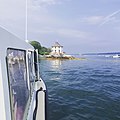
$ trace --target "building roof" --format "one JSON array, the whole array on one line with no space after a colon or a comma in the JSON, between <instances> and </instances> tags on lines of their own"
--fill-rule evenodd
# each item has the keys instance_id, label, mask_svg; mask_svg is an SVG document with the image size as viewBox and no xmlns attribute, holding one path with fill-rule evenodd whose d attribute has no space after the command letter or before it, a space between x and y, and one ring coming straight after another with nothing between
<instances>
[{"instance_id":1,"label":"building roof","mask_svg":"<svg viewBox=\"0 0 120 120\"><path fill-rule=\"evenodd\" d=\"M57 42L56 41L52 47L64 47L62 46Z\"/></svg>"}]
</instances>

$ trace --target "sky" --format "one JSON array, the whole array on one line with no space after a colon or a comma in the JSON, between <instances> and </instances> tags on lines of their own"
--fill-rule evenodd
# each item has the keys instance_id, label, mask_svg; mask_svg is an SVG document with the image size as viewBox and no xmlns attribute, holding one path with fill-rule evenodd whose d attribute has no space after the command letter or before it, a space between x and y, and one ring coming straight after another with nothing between
<instances>
[{"instance_id":1,"label":"sky","mask_svg":"<svg viewBox=\"0 0 120 120\"><path fill-rule=\"evenodd\" d=\"M55 43L53 42L58 42L65 47L63 48L66 53L74 54L79 53L85 53L108 52L116 52L120 51L120 0L27 0L27 5L25 0L0 0L0 26L6 29L10 32L16 35L20 38L24 40L26 39L25 37L26 15L26 6L27 6L27 40L35 40L40 42L42 46L49 47L50 47Z\"/></svg>"}]
</instances>

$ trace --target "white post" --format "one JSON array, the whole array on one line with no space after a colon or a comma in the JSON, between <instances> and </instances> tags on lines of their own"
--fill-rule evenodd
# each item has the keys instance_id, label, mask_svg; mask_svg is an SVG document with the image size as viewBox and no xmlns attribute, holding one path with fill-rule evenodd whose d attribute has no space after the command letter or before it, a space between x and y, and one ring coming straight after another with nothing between
<instances>
[{"instance_id":1,"label":"white post","mask_svg":"<svg viewBox=\"0 0 120 120\"><path fill-rule=\"evenodd\" d=\"M28 11L27 10L27 3L28 5L27 1L28 0L26 0L25 13L25 40L27 40L27 26L28 28L27 22L27 18L28 20L27 15Z\"/></svg>"}]
</instances>

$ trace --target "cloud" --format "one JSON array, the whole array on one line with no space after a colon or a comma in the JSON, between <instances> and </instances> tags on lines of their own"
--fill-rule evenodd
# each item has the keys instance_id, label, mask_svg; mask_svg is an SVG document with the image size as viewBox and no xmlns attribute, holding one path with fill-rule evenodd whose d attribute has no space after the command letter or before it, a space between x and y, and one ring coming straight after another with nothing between
<instances>
[{"instance_id":1,"label":"cloud","mask_svg":"<svg viewBox=\"0 0 120 120\"><path fill-rule=\"evenodd\" d=\"M120 13L120 9L116 11L105 17L103 21L100 25L101 26L102 26L110 21L116 21L116 18L114 16Z\"/></svg>"},{"instance_id":2,"label":"cloud","mask_svg":"<svg viewBox=\"0 0 120 120\"><path fill-rule=\"evenodd\" d=\"M58 1L54 0L35 0L32 2L36 5L42 6L47 5L53 5L58 3Z\"/></svg>"},{"instance_id":3,"label":"cloud","mask_svg":"<svg viewBox=\"0 0 120 120\"><path fill-rule=\"evenodd\" d=\"M60 35L66 37L71 37L69 38L73 37L71 38L77 38L84 39L88 37L88 33L78 30L70 29L60 29L56 32Z\"/></svg>"},{"instance_id":4,"label":"cloud","mask_svg":"<svg viewBox=\"0 0 120 120\"><path fill-rule=\"evenodd\" d=\"M114 22L120 22L119 18L116 17L116 15L120 13L120 9L116 11L107 16L91 16L80 18L78 21L82 23L93 25L97 25L102 26L107 23L111 21Z\"/></svg>"},{"instance_id":5,"label":"cloud","mask_svg":"<svg viewBox=\"0 0 120 120\"><path fill-rule=\"evenodd\" d=\"M7 0L3 0L5 1L0 0L0 20L1 18L6 19L6 18L9 19L7 18L14 19L20 18L24 16L25 16L25 1L23 0L19 0L21 1L17 0L16 1L14 0L9 0L11 1Z\"/></svg>"},{"instance_id":6,"label":"cloud","mask_svg":"<svg viewBox=\"0 0 120 120\"><path fill-rule=\"evenodd\" d=\"M90 37L90 33L81 31L79 30L74 29L60 28L42 28L41 30L37 30L37 33L42 34L50 34L48 35L52 34L56 34L55 35L67 38L73 38L86 39Z\"/></svg>"},{"instance_id":7,"label":"cloud","mask_svg":"<svg viewBox=\"0 0 120 120\"><path fill-rule=\"evenodd\" d=\"M0 0L0 26L5 28L6 29L10 32L11 32L15 34L21 38L24 38L24 34L25 22L25 0Z\"/></svg>"},{"instance_id":8,"label":"cloud","mask_svg":"<svg viewBox=\"0 0 120 120\"><path fill-rule=\"evenodd\" d=\"M102 16L88 16L90 17L85 17L80 20L80 22L84 22L85 23L94 25L98 24L102 21L104 17Z\"/></svg>"},{"instance_id":9,"label":"cloud","mask_svg":"<svg viewBox=\"0 0 120 120\"><path fill-rule=\"evenodd\" d=\"M41 6L39 7L44 6L52 5L61 4L66 1L71 1L69 0L33 0L33 4L37 6Z\"/></svg>"}]
</instances>

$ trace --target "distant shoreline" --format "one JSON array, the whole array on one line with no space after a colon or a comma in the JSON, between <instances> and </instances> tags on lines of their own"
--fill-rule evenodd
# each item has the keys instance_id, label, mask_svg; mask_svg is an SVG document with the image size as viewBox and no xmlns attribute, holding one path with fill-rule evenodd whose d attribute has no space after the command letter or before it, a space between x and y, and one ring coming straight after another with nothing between
<instances>
[{"instance_id":1,"label":"distant shoreline","mask_svg":"<svg viewBox=\"0 0 120 120\"><path fill-rule=\"evenodd\" d=\"M87 58L78 58L71 56L73 57L40 57L40 59L47 60L85 60Z\"/></svg>"},{"instance_id":2,"label":"distant shoreline","mask_svg":"<svg viewBox=\"0 0 120 120\"><path fill-rule=\"evenodd\" d=\"M81 55L111 55L120 54L120 52L107 52L105 53L85 53Z\"/></svg>"}]
</instances>

